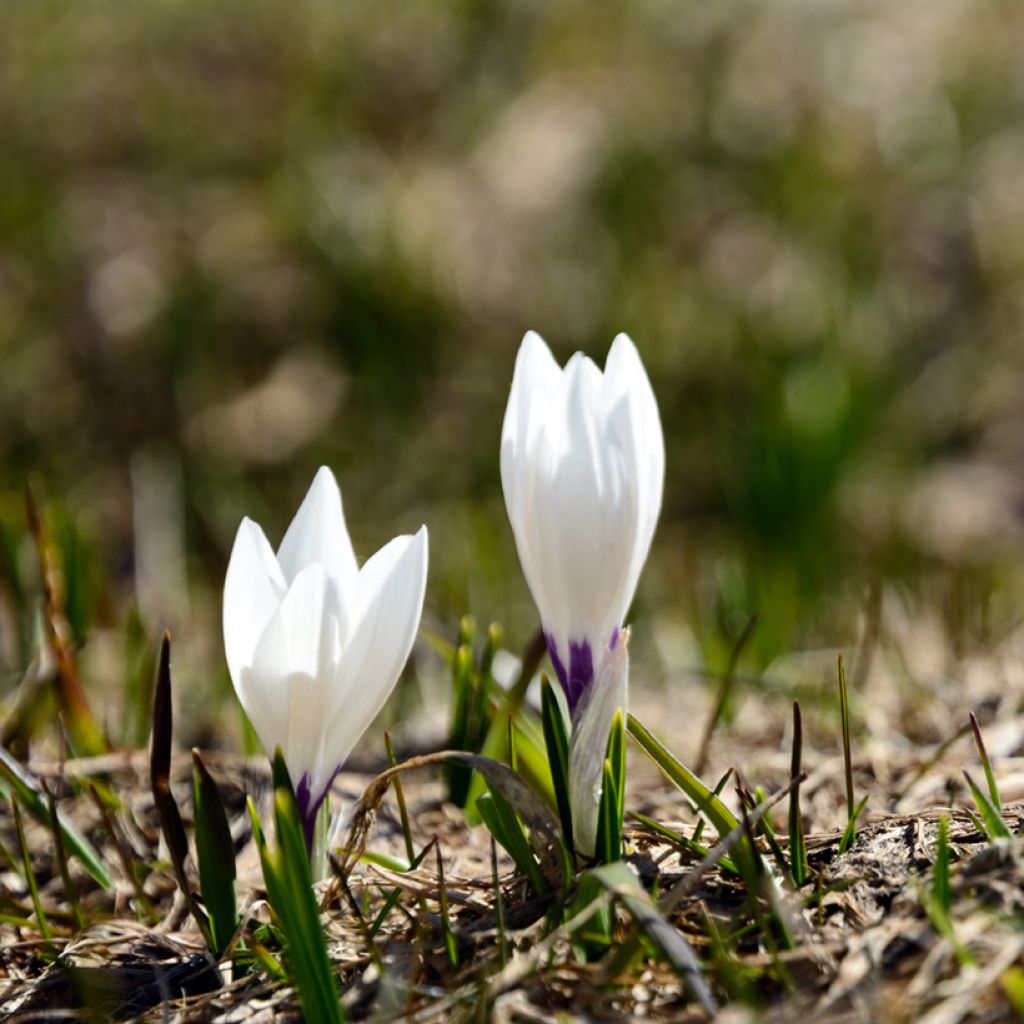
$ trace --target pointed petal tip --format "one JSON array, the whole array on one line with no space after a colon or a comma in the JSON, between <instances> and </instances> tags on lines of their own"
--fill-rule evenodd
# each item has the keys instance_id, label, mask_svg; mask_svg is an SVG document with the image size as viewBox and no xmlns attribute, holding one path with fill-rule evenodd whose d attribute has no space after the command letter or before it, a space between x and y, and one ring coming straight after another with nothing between
<instances>
[{"instance_id":1,"label":"pointed petal tip","mask_svg":"<svg viewBox=\"0 0 1024 1024\"><path fill-rule=\"evenodd\" d=\"M356 560L345 521L340 488L332 470L325 465L319 468L288 528L278 550L278 561L287 579L293 579L302 568L313 561L320 561L325 565L330 575L343 580L350 579L356 572Z\"/></svg>"},{"instance_id":2,"label":"pointed petal tip","mask_svg":"<svg viewBox=\"0 0 1024 1024\"><path fill-rule=\"evenodd\" d=\"M606 360L606 369L618 361L623 360L638 367L644 372L643 361L637 346L630 336L624 332L619 332L615 337L609 350Z\"/></svg>"},{"instance_id":3,"label":"pointed petal tip","mask_svg":"<svg viewBox=\"0 0 1024 1024\"><path fill-rule=\"evenodd\" d=\"M417 532L413 535L413 539L420 545L425 555L429 549L429 533L426 524L423 524Z\"/></svg>"},{"instance_id":4,"label":"pointed petal tip","mask_svg":"<svg viewBox=\"0 0 1024 1024\"><path fill-rule=\"evenodd\" d=\"M541 335L535 331L529 330L524 334L515 359L514 377L518 377L522 372L528 372L532 375L540 374L542 378L559 369L559 365L547 343Z\"/></svg>"},{"instance_id":5,"label":"pointed petal tip","mask_svg":"<svg viewBox=\"0 0 1024 1024\"><path fill-rule=\"evenodd\" d=\"M313 480L309 491L326 489L326 493L340 493L340 488L337 482L335 475L329 466L324 464L320 466L314 475Z\"/></svg>"}]
</instances>

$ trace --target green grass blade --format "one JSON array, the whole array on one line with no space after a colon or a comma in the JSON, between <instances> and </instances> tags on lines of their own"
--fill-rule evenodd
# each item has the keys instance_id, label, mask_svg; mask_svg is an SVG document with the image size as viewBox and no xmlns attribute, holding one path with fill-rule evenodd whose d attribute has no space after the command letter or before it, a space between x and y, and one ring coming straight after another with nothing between
<instances>
[{"instance_id":1,"label":"green grass blade","mask_svg":"<svg viewBox=\"0 0 1024 1024\"><path fill-rule=\"evenodd\" d=\"M713 789L713 793L715 797L720 797L724 789L733 773L733 769L730 766L720 778ZM707 822L706 817L700 817L696 825L692 839L695 843L700 841ZM770 829L770 823L767 822L767 816L761 819Z\"/></svg>"},{"instance_id":2,"label":"green grass blade","mask_svg":"<svg viewBox=\"0 0 1024 1024\"><path fill-rule=\"evenodd\" d=\"M211 935L213 940L212 951L217 957L227 948L238 926L238 915L236 901L236 867L234 846L226 813L216 785L197 750L193 749L193 779L195 810L195 838L201 891L210 922Z\"/></svg>"},{"instance_id":3,"label":"green grass blade","mask_svg":"<svg viewBox=\"0 0 1024 1024\"><path fill-rule=\"evenodd\" d=\"M76 932L81 932L84 926L84 922L79 904L78 895L70 874L63 836L61 828L57 825L58 817L55 799L45 780L41 781L46 794L47 802L55 851L65 896L70 906Z\"/></svg>"},{"instance_id":4,"label":"green grass blade","mask_svg":"<svg viewBox=\"0 0 1024 1024\"><path fill-rule=\"evenodd\" d=\"M306 1020L335 1024L342 1024L344 1017L329 960L319 910L313 890L307 850L298 808L282 754L279 748L275 754L273 772L275 782L274 805L277 845L276 849L270 849L260 829L259 836L254 825L254 837L260 853L271 906L281 923L288 953L288 966L300 998Z\"/></svg>"},{"instance_id":5,"label":"green grass blade","mask_svg":"<svg viewBox=\"0 0 1024 1024\"><path fill-rule=\"evenodd\" d=\"M513 717L520 741L520 771L530 784L549 799L549 804L555 808L554 795L540 721L529 707L524 705L526 692L547 650L546 642L542 631L538 629L523 653L518 677L509 689L496 696L497 704L479 751L484 756L493 760L506 759L507 725L509 717ZM480 777L474 776L469 795L474 799L484 788L475 789Z\"/></svg>"},{"instance_id":6,"label":"green grass blade","mask_svg":"<svg viewBox=\"0 0 1024 1024\"><path fill-rule=\"evenodd\" d=\"M952 907L952 895L950 875L950 859L948 825L948 818L944 814L939 820L936 852L933 873L932 895L936 905L941 908L944 913L949 914Z\"/></svg>"},{"instance_id":7,"label":"green grass blade","mask_svg":"<svg viewBox=\"0 0 1024 1024\"><path fill-rule=\"evenodd\" d=\"M570 851L574 849L569 781L569 742L564 719L550 680L544 675L541 681L543 731L555 793L556 803L566 844Z\"/></svg>"},{"instance_id":8,"label":"green grass blade","mask_svg":"<svg viewBox=\"0 0 1024 1024\"><path fill-rule=\"evenodd\" d=\"M629 733L649 758L687 797L693 804L698 812L706 817L722 838L739 826L739 821L714 792L670 753L631 713L628 717Z\"/></svg>"},{"instance_id":9,"label":"green grass blade","mask_svg":"<svg viewBox=\"0 0 1024 1024\"><path fill-rule=\"evenodd\" d=\"M844 855L857 838L856 825L866 806L868 801L868 794L865 794L856 806L849 818L839 845L838 851L839 855Z\"/></svg>"},{"instance_id":10,"label":"green grass blade","mask_svg":"<svg viewBox=\"0 0 1024 1024\"><path fill-rule=\"evenodd\" d=\"M5 748L0 745L0 795L10 799L16 796L19 802L35 819L52 830L55 823L47 803L33 778ZM105 890L112 890L114 882L100 855L84 836L57 811L56 824L60 829L67 852L77 858L91 877Z\"/></svg>"},{"instance_id":11,"label":"green grass blade","mask_svg":"<svg viewBox=\"0 0 1024 1024\"><path fill-rule=\"evenodd\" d=\"M984 831L990 842L998 838L1012 839L1012 833L988 795L978 787L968 772L964 769L964 775L984 825Z\"/></svg>"},{"instance_id":12,"label":"green grass blade","mask_svg":"<svg viewBox=\"0 0 1024 1024\"><path fill-rule=\"evenodd\" d=\"M398 809L408 862L413 862L415 855L414 846L409 817L403 789L400 778L396 775L393 782L393 788ZM384 738L386 751L389 767L394 767L397 762L389 733L385 731Z\"/></svg>"},{"instance_id":13,"label":"green grass blade","mask_svg":"<svg viewBox=\"0 0 1024 1024\"><path fill-rule=\"evenodd\" d=\"M790 874L795 888L803 887L807 879L807 869L806 850L802 817L800 805L800 786L798 781L801 771L802 749L802 718L798 701L793 701L793 732L791 766L791 779L793 783L789 799Z\"/></svg>"},{"instance_id":14,"label":"green grass blade","mask_svg":"<svg viewBox=\"0 0 1024 1024\"><path fill-rule=\"evenodd\" d=\"M12 794L11 803L16 832L20 848L24 870L24 876L27 882L40 933L49 947L52 933L47 916L43 907L31 861L31 856L26 839L23 822L17 797Z\"/></svg>"},{"instance_id":15,"label":"green grass blade","mask_svg":"<svg viewBox=\"0 0 1024 1024\"><path fill-rule=\"evenodd\" d=\"M849 842L852 843L856 836L856 823L857 817L854 790L852 762L852 748L850 734L850 722L847 681L843 656L840 654L838 658L838 670L839 694L846 795L848 817L846 831L852 833Z\"/></svg>"},{"instance_id":16,"label":"green grass blade","mask_svg":"<svg viewBox=\"0 0 1024 1024\"><path fill-rule=\"evenodd\" d=\"M549 890L522 826L512 807L494 789L477 797L476 805L482 820L493 836L507 852L519 870L529 881L535 893L545 895Z\"/></svg>"},{"instance_id":17,"label":"green grass blade","mask_svg":"<svg viewBox=\"0 0 1024 1024\"><path fill-rule=\"evenodd\" d=\"M698 959L680 931L664 917L641 887L632 872L625 864L618 861L590 870L585 876L593 879L615 896L633 919L639 929L658 949L667 963L675 970L681 980L691 991L706 1013L713 1017L718 1015L719 1009L703 976Z\"/></svg>"},{"instance_id":18,"label":"green grass blade","mask_svg":"<svg viewBox=\"0 0 1024 1024\"><path fill-rule=\"evenodd\" d=\"M615 713L609 738L607 755L610 765L613 779L615 783L617 796L616 809L616 827L621 839L622 826L625 804L626 770L626 755L625 724L623 711L620 709Z\"/></svg>"},{"instance_id":19,"label":"green grass blade","mask_svg":"<svg viewBox=\"0 0 1024 1024\"><path fill-rule=\"evenodd\" d=\"M600 863L609 864L620 860L622 855L622 827L624 811L625 764L625 729L622 711L618 710L613 720L607 746L607 755L603 767L601 800L599 805L596 844L596 853Z\"/></svg>"},{"instance_id":20,"label":"green grass blade","mask_svg":"<svg viewBox=\"0 0 1024 1024\"><path fill-rule=\"evenodd\" d=\"M473 698L472 694L474 670L472 647L462 642L457 649L452 664L453 702L449 741L449 749L472 750L469 716ZM464 764L453 763L445 767L450 800L457 806L464 807L469 790L473 770Z\"/></svg>"},{"instance_id":21,"label":"green grass blade","mask_svg":"<svg viewBox=\"0 0 1024 1024\"><path fill-rule=\"evenodd\" d=\"M442 934L448 960L453 970L457 970L459 966L459 955L457 945L451 924L448 900L440 844L435 844L435 851L438 876L438 897L442 928Z\"/></svg>"},{"instance_id":22,"label":"green grass blade","mask_svg":"<svg viewBox=\"0 0 1024 1024\"><path fill-rule=\"evenodd\" d=\"M188 907L208 946L213 949L213 940L207 916L194 898L187 874L186 863L189 853L188 839L179 811L170 788L170 772L173 730L172 685L170 662L170 634L165 632L161 646L154 697L150 762L150 778L153 797L177 882Z\"/></svg>"},{"instance_id":23,"label":"green grass blade","mask_svg":"<svg viewBox=\"0 0 1024 1024\"><path fill-rule=\"evenodd\" d=\"M599 808L596 842L596 856L601 864L611 864L621 859L621 819L617 817L619 800L615 778L610 760L606 759L604 763L602 782L602 790Z\"/></svg>"},{"instance_id":24,"label":"green grass blade","mask_svg":"<svg viewBox=\"0 0 1024 1024\"><path fill-rule=\"evenodd\" d=\"M766 813L754 826L755 835L763 835L768 845L772 856L779 868L780 874L784 877L790 876L790 864L776 838L776 834ZM749 813L760 803L764 802L766 795L761 787L757 787L753 795L741 787L737 787L738 796Z\"/></svg>"},{"instance_id":25,"label":"green grass blade","mask_svg":"<svg viewBox=\"0 0 1024 1024\"><path fill-rule=\"evenodd\" d=\"M978 721L973 711L968 715L986 780L991 802L998 814L1002 814L1002 805L997 784Z\"/></svg>"},{"instance_id":26,"label":"green grass blade","mask_svg":"<svg viewBox=\"0 0 1024 1024\"><path fill-rule=\"evenodd\" d=\"M710 850L675 830L658 822L653 819L635 811L630 811L629 816L641 824L650 831L660 836L681 849L701 859L709 856ZM723 857L718 861L722 869L732 874L738 874L738 870L734 862L727 857Z\"/></svg>"}]
</instances>

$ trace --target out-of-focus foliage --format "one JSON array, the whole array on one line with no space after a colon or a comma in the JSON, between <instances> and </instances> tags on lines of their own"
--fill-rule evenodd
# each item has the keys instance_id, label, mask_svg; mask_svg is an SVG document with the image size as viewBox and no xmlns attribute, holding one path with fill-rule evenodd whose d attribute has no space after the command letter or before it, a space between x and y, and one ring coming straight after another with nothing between
<instances>
[{"instance_id":1,"label":"out-of-focus foliage","mask_svg":"<svg viewBox=\"0 0 1024 1024\"><path fill-rule=\"evenodd\" d=\"M7 681L19 678L33 644L22 595L39 593L19 496L27 474L40 474L55 542L64 553L71 638L87 638L85 674L124 686L142 656L113 633L137 614L151 638L166 624L179 630L194 733L207 698L228 694L218 630L220 585L234 529L244 513L280 531L318 463L337 470L359 554L427 521L432 535L428 617L452 636L462 611L505 621L510 644L527 638L534 622L502 506L496 452L514 351L525 328L537 328L563 357L578 347L601 359L617 330L632 334L648 365L665 421L669 466L663 517L638 600L636 650L649 678L686 667L718 671L751 612L761 616L747 656L760 668L781 652L818 643L852 643L875 580L894 579L937 609L966 644L1019 622L1024 414L1024 8L985 0L541 3L536 0L344 3L333 0L114 3L43 0L0 7L0 581L0 661ZM123 702L102 710L115 729Z\"/></svg>"}]
</instances>

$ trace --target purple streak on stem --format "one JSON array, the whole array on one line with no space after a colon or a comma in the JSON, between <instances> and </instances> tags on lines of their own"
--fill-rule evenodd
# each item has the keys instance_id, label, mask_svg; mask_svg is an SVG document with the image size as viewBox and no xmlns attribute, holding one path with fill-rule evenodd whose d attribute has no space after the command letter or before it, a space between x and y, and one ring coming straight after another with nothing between
<instances>
[{"instance_id":1,"label":"purple streak on stem","mask_svg":"<svg viewBox=\"0 0 1024 1024\"><path fill-rule=\"evenodd\" d=\"M554 669L565 694L570 713L574 713L581 699L588 690L594 679L593 655L589 641L585 640L578 642L569 640L569 666L567 672L565 663L561 660L553 635L546 633L545 637Z\"/></svg>"}]
</instances>

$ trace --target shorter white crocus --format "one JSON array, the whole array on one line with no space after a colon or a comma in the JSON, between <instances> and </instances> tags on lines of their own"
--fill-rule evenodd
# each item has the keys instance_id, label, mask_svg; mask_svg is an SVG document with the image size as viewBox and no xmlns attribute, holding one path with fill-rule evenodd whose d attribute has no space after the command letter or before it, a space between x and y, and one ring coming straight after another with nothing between
<instances>
[{"instance_id":1,"label":"shorter white crocus","mask_svg":"<svg viewBox=\"0 0 1024 1024\"><path fill-rule=\"evenodd\" d=\"M628 658L624 654L605 670L604 663L615 650L651 543L661 505L664 476L664 441L655 397L638 352L626 334L615 337L602 372L586 355L577 352L562 369L539 334L528 332L518 352L502 433L501 471L504 494L522 568L539 611L554 669L567 699L576 746L584 736L604 754L607 731L600 737L582 722L599 708L610 726L605 692L596 700L591 691L611 687L613 678L624 709ZM591 853L594 829L574 820L582 852ZM590 760L577 751L577 764Z\"/></svg>"},{"instance_id":2,"label":"shorter white crocus","mask_svg":"<svg viewBox=\"0 0 1024 1024\"><path fill-rule=\"evenodd\" d=\"M420 621L426 584L428 545L426 526L413 536L397 536L358 568L344 518L340 491L331 470L321 467L275 555L260 526L245 517L236 535L225 582L223 624L227 660L234 688L269 757L279 745L296 788L296 795L309 845L316 816L336 774L393 689L410 652Z\"/></svg>"}]
</instances>

